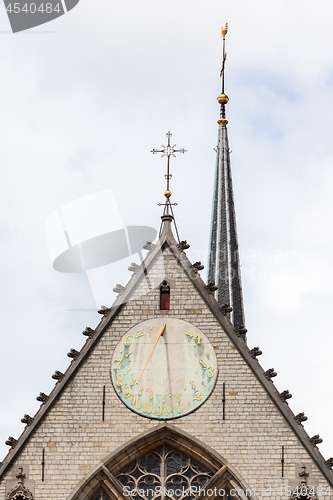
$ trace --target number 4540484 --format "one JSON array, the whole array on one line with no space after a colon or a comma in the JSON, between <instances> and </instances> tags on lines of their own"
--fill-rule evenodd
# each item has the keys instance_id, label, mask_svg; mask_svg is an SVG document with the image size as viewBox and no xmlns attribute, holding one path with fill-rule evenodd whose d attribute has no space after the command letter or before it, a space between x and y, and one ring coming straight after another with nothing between
<instances>
[{"instance_id":1,"label":"number 4540484","mask_svg":"<svg viewBox=\"0 0 333 500\"><path fill-rule=\"evenodd\" d=\"M308 498L314 496L320 497L322 496L331 497L331 491L330 487L322 486L313 487L309 488L303 485L299 486L294 489L286 485L278 487L278 495L281 496L287 495L288 496L292 495L293 497L297 495L297 497L305 498L307 496Z\"/></svg>"},{"instance_id":2,"label":"number 4540484","mask_svg":"<svg viewBox=\"0 0 333 500\"><path fill-rule=\"evenodd\" d=\"M17 2L13 3L9 3L8 7L6 8L7 12L12 13L29 13L33 14L36 13L50 13L54 12L61 13L62 9L60 3L58 3L54 6L50 3L42 3L39 5L33 2L31 3L25 3L21 8L21 4Z\"/></svg>"}]
</instances>

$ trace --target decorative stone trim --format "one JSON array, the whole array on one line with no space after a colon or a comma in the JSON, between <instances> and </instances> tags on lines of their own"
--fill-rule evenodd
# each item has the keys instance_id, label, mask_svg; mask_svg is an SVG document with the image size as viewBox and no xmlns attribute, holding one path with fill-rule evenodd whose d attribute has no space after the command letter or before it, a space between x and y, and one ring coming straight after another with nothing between
<instances>
[{"instance_id":1,"label":"decorative stone trim","mask_svg":"<svg viewBox=\"0 0 333 500\"><path fill-rule=\"evenodd\" d=\"M105 307L107 306L102 305L101 306L98 310L98 313L105 316L110 312L110 308Z\"/></svg>"},{"instance_id":2,"label":"decorative stone trim","mask_svg":"<svg viewBox=\"0 0 333 500\"><path fill-rule=\"evenodd\" d=\"M294 417L297 423L300 424L308 419L307 415L306 417L304 413L305 412L300 412L302 413L299 413Z\"/></svg>"},{"instance_id":3,"label":"decorative stone trim","mask_svg":"<svg viewBox=\"0 0 333 500\"><path fill-rule=\"evenodd\" d=\"M22 417L21 422L28 425L29 427L33 421L35 419L27 414L25 414L23 418Z\"/></svg>"},{"instance_id":4,"label":"decorative stone trim","mask_svg":"<svg viewBox=\"0 0 333 500\"><path fill-rule=\"evenodd\" d=\"M331 470L333 469L333 457L330 458L325 462L328 468Z\"/></svg>"},{"instance_id":5,"label":"decorative stone trim","mask_svg":"<svg viewBox=\"0 0 333 500\"><path fill-rule=\"evenodd\" d=\"M67 354L68 357L73 359L76 360L80 353L78 352L80 351L74 350L76 349L71 349Z\"/></svg>"},{"instance_id":6,"label":"decorative stone trim","mask_svg":"<svg viewBox=\"0 0 333 500\"><path fill-rule=\"evenodd\" d=\"M322 443L323 442L322 438L320 438L319 434L317 434L310 438L310 442L315 446L318 444Z\"/></svg>"},{"instance_id":7,"label":"decorative stone trim","mask_svg":"<svg viewBox=\"0 0 333 500\"><path fill-rule=\"evenodd\" d=\"M293 492L290 497L290 500L317 500L317 496L314 492L314 488L310 488L307 483L308 481L309 473L306 472L306 466L302 465L302 472L299 473L299 475L302 479L300 484Z\"/></svg>"},{"instance_id":8,"label":"decorative stone trim","mask_svg":"<svg viewBox=\"0 0 333 500\"><path fill-rule=\"evenodd\" d=\"M95 330L90 327L86 327L84 331L82 333L83 335L88 337L91 338L95 334ZM101 306L104 307L106 306Z\"/></svg>"},{"instance_id":9,"label":"decorative stone trim","mask_svg":"<svg viewBox=\"0 0 333 500\"><path fill-rule=\"evenodd\" d=\"M126 289L125 287L120 284L115 284L117 285L113 288L113 292L120 294L122 294Z\"/></svg>"},{"instance_id":10,"label":"decorative stone trim","mask_svg":"<svg viewBox=\"0 0 333 500\"><path fill-rule=\"evenodd\" d=\"M34 500L32 493L24 486L24 481L27 475L23 474L23 469L24 468L20 467L19 472L16 476L18 480L18 484L14 489L10 491L6 497L6 500Z\"/></svg>"},{"instance_id":11,"label":"decorative stone trim","mask_svg":"<svg viewBox=\"0 0 333 500\"><path fill-rule=\"evenodd\" d=\"M258 348L260 347L255 347L250 350L250 354L253 359L256 359L256 357L262 355L262 351Z\"/></svg>"},{"instance_id":12,"label":"decorative stone trim","mask_svg":"<svg viewBox=\"0 0 333 500\"><path fill-rule=\"evenodd\" d=\"M183 251L191 247L190 246L185 239L182 241L177 245L177 248L181 251Z\"/></svg>"},{"instance_id":13,"label":"decorative stone trim","mask_svg":"<svg viewBox=\"0 0 333 500\"><path fill-rule=\"evenodd\" d=\"M224 316L232 312L233 310L233 308L229 305L231 304L225 304L221 307L221 311Z\"/></svg>"},{"instance_id":14,"label":"decorative stone trim","mask_svg":"<svg viewBox=\"0 0 333 500\"><path fill-rule=\"evenodd\" d=\"M52 379L59 381L57 382L61 381L64 376L65 375L61 372L57 370L56 370L52 376Z\"/></svg>"},{"instance_id":15,"label":"decorative stone trim","mask_svg":"<svg viewBox=\"0 0 333 500\"><path fill-rule=\"evenodd\" d=\"M139 273L140 267L139 265L135 263L131 263L131 264L128 268L128 270L134 273L135 274Z\"/></svg>"},{"instance_id":16,"label":"decorative stone trim","mask_svg":"<svg viewBox=\"0 0 333 500\"><path fill-rule=\"evenodd\" d=\"M288 391L290 390L286 390L280 393L280 397L283 402L285 402L289 399L292 398L292 394Z\"/></svg>"},{"instance_id":17,"label":"decorative stone trim","mask_svg":"<svg viewBox=\"0 0 333 500\"><path fill-rule=\"evenodd\" d=\"M149 241L147 241L145 245L144 244L143 249L150 251L148 252L153 252L156 247L156 245Z\"/></svg>"},{"instance_id":18,"label":"decorative stone trim","mask_svg":"<svg viewBox=\"0 0 333 500\"><path fill-rule=\"evenodd\" d=\"M14 437L10 436L9 437L5 442L5 444L11 447L12 449L15 448L16 444L17 444L18 440L17 441Z\"/></svg>"},{"instance_id":19,"label":"decorative stone trim","mask_svg":"<svg viewBox=\"0 0 333 500\"><path fill-rule=\"evenodd\" d=\"M49 397L49 396L42 392L40 392L39 396L36 397L36 400L42 403L46 403Z\"/></svg>"},{"instance_id":20,"label":"decorative stone trim","mask_svg":"<svg viewBox=\"0 0 333 500\"><path fill-rule=\"evenodd\" d=\"M198 261L193 264L192 263L192 268L195 273L204 269L204 265L202 265L201 261Z\"/></svg>"},{"instance_id":21,"label":"decorative stone trim","mask_svg":"<svg viewBox=\"0 0 333 500\"><path fill-rule=\"evenodd\" d=\"M239 326L236 330L235 328L235 331L238 337L243 338L241 339L245 340L245 336L248 330L243 326L245 325L243 325Z\"/></svg>"},{"instance_id":22,"label":"decorative stone trim","mask_svg":"<svg viewBox=\"0 0 333 500\"><path fill-rule=\"evenodd\" d=\"M209 294L213 294L218 288L219 287L215 285L215 282L211 282L206 285L206 287L205 287Z\"/></svg>"},{"instance_id":23,"label":"decorative stone trim","mask_svg":"<svg viewBox=\"0 0 333 500\"><path fill-rule=\"evenodd\" d=\"M268 369L268 370L264 372L264 374L267 379L268 380L272 380L270 379L277 376L277 374L274 370L274 368L272 368Z\"/></svg>"}]
</instances>

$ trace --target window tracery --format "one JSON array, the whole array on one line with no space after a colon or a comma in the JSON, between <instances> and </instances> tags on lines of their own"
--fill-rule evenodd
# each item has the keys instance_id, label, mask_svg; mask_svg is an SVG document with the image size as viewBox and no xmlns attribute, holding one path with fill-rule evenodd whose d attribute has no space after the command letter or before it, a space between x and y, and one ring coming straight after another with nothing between
<instances>
[{"instance_id":1,"label":"window tracery","mask_svg":"<svg viewBox=\"0 0 333 500\"><path fill-rule=\"evenodd\" d=\"M211 473L204 469L183 453L168 446L164 445L140 457L132 462L118 473L116 477L123 486L125 496L129 495L134 500L181 500L185 497L189 499L193 498L199 493L199 488L203 488L212 475Z\"/></svg>"}]
</instances>

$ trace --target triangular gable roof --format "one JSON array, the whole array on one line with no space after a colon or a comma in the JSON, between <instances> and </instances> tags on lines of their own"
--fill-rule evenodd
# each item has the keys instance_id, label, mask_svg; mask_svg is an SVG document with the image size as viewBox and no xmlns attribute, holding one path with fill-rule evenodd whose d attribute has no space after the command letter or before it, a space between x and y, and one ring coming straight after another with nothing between
<instances>
[{"instance_id":1,"label":"triangular gable roof","mask_svg":"<svg viewBox=\"0 0 333 500\"><path fill-rule=\"evenodd\" d=\"M124 290L116 299L110 310L102 319L98 325L93 336L87 340L82 348L78 357L70 364L63 377L54 387L46 403L42 404L36 414L32 423L24 429L15 447L8 452L0 469L0 480L28 442L29 438L39 426L62 392L93 349L124 306L130 299L137 287L161 252L168 248L173 254L177 261L204 301L232 343L263 387L279 411L285 419L308 453L331 486L333 486L333 474L326 464L325 460L318 448L311 443L310 438L302 425L295 420L295 416L287 402L282 401L279 393L272 381L267 379L262 368L257 359L253 359L245 342L238 337L233 326L226 316L222 314L220 307L215 299L207 290L204 282L198 273L194 272L194 268L184 252L179 247L172 233L171 226L172 217L167 215L162 217L163 221L163 230L155 248L148 253L138 271L133 274Z\"/></svg>"}]
</instances>

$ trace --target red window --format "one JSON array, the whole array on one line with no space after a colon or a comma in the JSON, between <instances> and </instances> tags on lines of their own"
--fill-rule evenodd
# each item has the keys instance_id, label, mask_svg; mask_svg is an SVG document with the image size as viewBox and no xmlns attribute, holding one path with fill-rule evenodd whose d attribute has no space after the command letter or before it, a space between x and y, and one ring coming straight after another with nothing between
<instances>
[{"instance_id":1,"label":"red window","mask_svg":"<svg viewBox=\"0 0 333 500\"><path fill-rule=\"evenodd\" d=\"M166 281L163 281L160 287L160 310L170 310L170 287Z\"/></svg>"}]
</instances>

